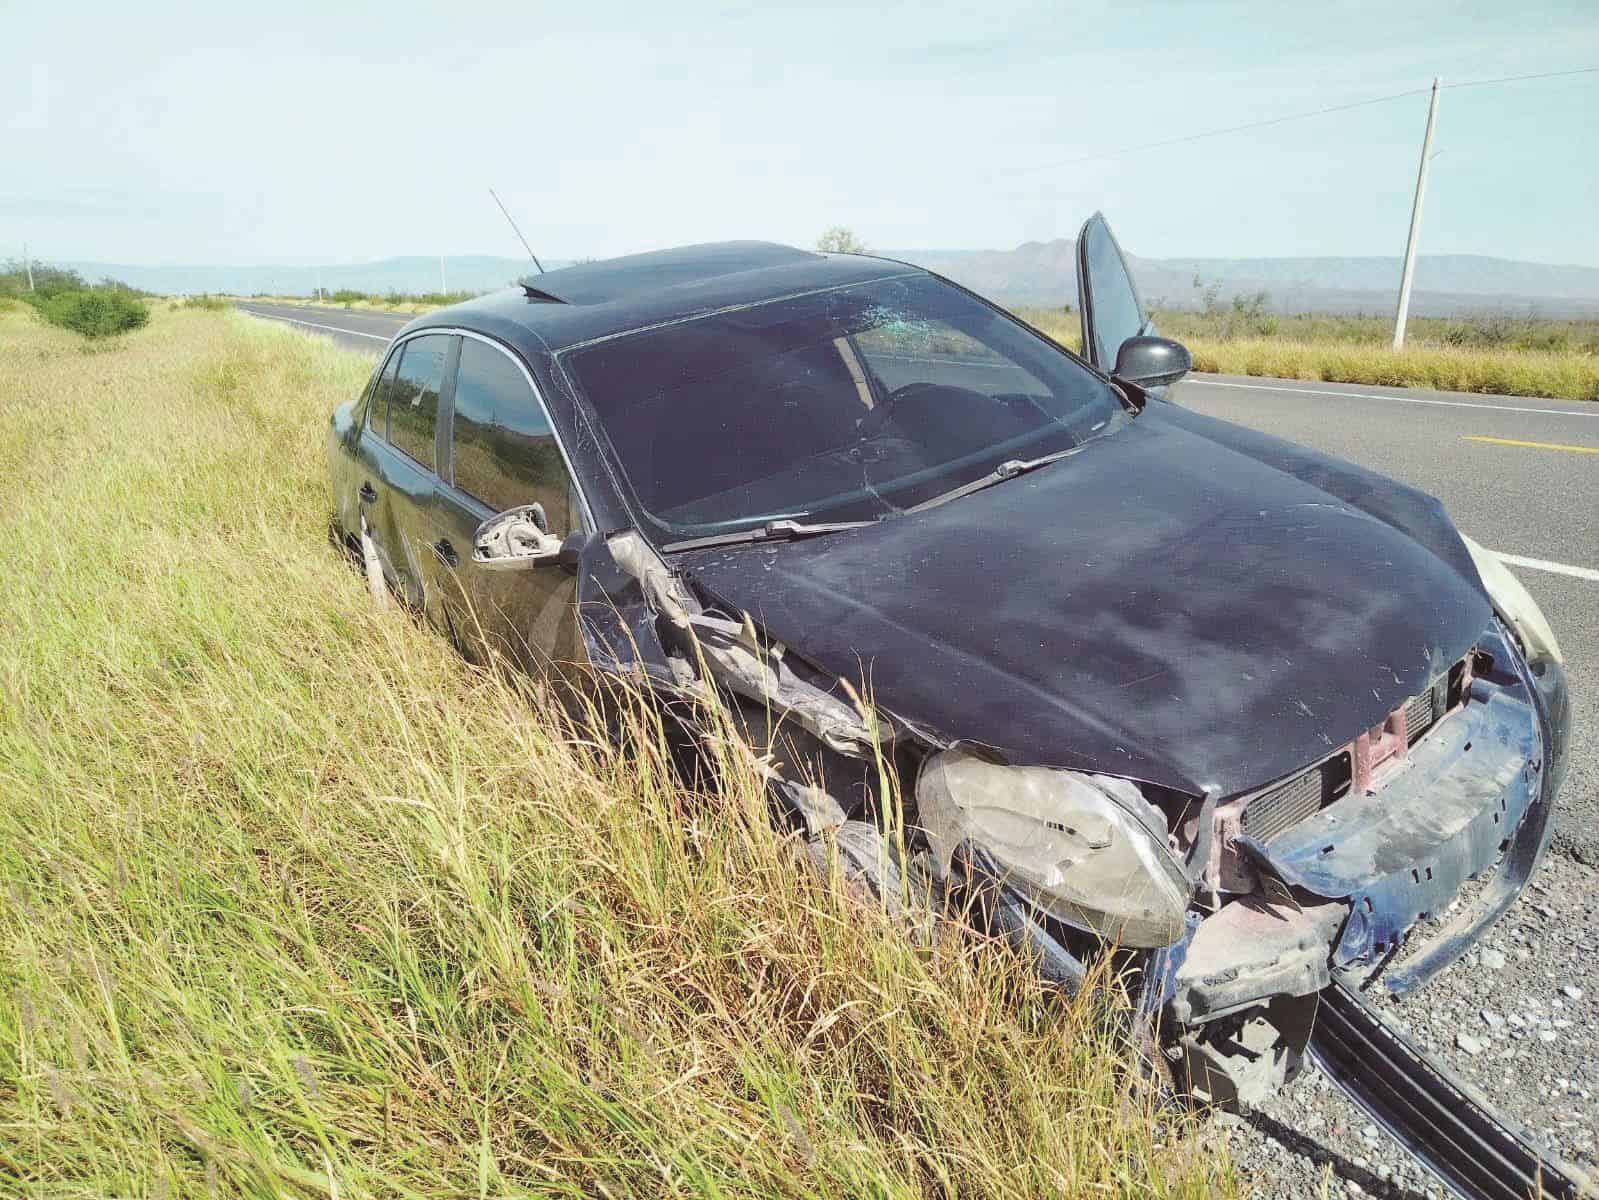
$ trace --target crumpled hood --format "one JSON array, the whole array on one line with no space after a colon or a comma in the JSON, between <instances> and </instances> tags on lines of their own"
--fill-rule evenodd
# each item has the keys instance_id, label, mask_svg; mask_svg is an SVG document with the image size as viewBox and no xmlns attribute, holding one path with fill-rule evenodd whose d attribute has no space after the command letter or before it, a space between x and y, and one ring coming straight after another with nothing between
<instances>
[{"instance_id":1,"label":"crumpled hood","mask_svg":"<svg viewBox=\"0 0 1599 1200\"><path fill-rule=\"evenodd\" d=\"M700 587L753 616L767 633L819 667L864 685L882 707L947 738L987 743L1018 763L1069 766L1227 796L1263 785L1319 758L1375 724L1464 655L1491 620L1491 608L1467 552L1437 500L1350 464L1170 405L1153 402L1131 426L1052 466L931 510L812 540L692 552L674 560Z\"/></svg>"}]
</instances>

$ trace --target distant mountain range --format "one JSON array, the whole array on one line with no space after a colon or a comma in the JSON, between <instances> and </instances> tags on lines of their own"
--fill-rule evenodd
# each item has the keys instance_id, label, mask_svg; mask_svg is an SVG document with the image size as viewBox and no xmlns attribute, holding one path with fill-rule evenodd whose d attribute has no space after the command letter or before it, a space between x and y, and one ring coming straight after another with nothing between
<instances>
[{"instance_id":1,"label":"distant mountain range","mask_svg":"<svg viewBox=\"0 0 1599 1200\"><path fill-rule=\"evenodd\" d=\"M1130 258L1133 272L1146 304L1193 309L1208 291L1224 300L1265 291L1269 307L1280 311L1389 312L1394 306L1400 271L1398 257L1216 258ZM1418 260L1412 311L1418 315L1449 315L1486 311L1535 312L1540 315L1599 317L1599 268L1542 264L1474 255L1423 255ZM83 262L64 263L91 279L113 278L162 294L207 293L310 295L319 284L328 292L346 288L372 293L440 291L440 263L436 257L409 256L363 263L323 266L153 266ZM1067 238L1044 242L1027 242L1011 250L885 250L883 254L925 266L1009 305L1053 305L1076 304L1074 243ZM504 286L529 272L527 260L488 256L446 257L443 280L449 290L483 291ZM568 263L551 261L551 269Z\"/></svg>"},{"instance_id":2,"label":"distant mountain range","mask_svg":"<svg viewBox=\"0 0 1599 1200\"><path fill-rule=\"evenodd\" d=\"M1391 312L1396 302L1401 268L1399 257L1221 258L1147 259L1129 255L1133 275L1147 306L1197 308L1211 289L1221 299L1266 292L1268 307L1285 312ZM1542 264L1474 255L1418 256L1411 312L1439 316L1488 311L1536 312L1546 316L1599 316L1599 268ZM942 273L981 293L1014 304L1056 305L1076 302L1075 244L1067 238L1046 242L1028 242L1008 251L908 251L894 255Z\"/></svg>"}]
</instances>

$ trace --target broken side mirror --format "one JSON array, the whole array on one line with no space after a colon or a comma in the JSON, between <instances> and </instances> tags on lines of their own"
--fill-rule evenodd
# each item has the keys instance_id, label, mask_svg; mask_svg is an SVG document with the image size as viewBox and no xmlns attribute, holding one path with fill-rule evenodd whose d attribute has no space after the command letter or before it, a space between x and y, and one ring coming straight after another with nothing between
<instances>
[{"instance_id":1,"label":"broken side mirror","mask_svg":"<svg viewBox=\"0 0 1599 1200\"><path fill-rule=\"evenodd\" d=\"M542 505L535 503L506 510L484 521L475 532L473 539L473 560L476 565L491 570L518 570L541 566L559 566L574 573L587 535L581 532L570 533L564 539L548 532L548 521Z\"/></svg>"},{"instance_id":2,"label":"broken side mirror","mask_svg":"<svg viewBox=\"0 0 1599 1200\"><path fill-rule=\"evenodd\" d=\"M1178 381L1192 369L1192 357L1187 348L1175 340L1151 335L1140 335L1126 339L1118 349L1115 367L1111 373L1113 377L1144 389L1168 385Z\"/></svg>"}]
</instances>

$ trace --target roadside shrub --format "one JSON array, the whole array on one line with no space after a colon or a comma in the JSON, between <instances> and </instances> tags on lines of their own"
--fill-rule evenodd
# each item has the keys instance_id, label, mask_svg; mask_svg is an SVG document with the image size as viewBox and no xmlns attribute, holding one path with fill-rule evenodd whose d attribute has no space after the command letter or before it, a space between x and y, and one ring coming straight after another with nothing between
<instances>
[{"instance_id":1,"label":"roadside shrub","mask_svg":"<svg viewBox=\"0 0 1599 1200\"><path fill-rule=\"evenodd\" d=\"M327 297L330 302L343 305L347 305L367 299L366 294L358 290L345 288L334 291Z\"/></svg>"},{"instance_id":2,"label":"roadside shrub","mask_svg":"<svg viewBox=\"0 0 1599 1200\"><path fill-rule=\"evenodd\" d=\"M90 285L75 271L37 262L32 263L30 289L30 274L25 264L16 260L8 260L0 271L0 295L18 296L25 299L85 288Z\"/></svg>"},{"instance_id":3,"label":"roadside shrub","mask_svg":"<svg viewBox=\"0 0 1599 1200\"><path fill-rule=\"evenodd\" d=\"M182 303L183 308L211 311L226 311L230 306L225 299L207 294L188 296Z\"/></svg>"},{"instance_id":4,"label":"roadside shrub","mask_svg":"<svg viewBox=\"0 0 1599 1200\"><path fill-rule=\"evenodd\" d=\"M149 318L149 310L143 300L129 292L110 288L91 288L64 291L31 299L36 293L30 293L28 299L45 320L93 339L115 335L145 326Z\"/></svg>"},{"instance_id":5,"label":"roadside shrub","mask_svg":"<svg viewBox=\"0 0 1599 1200\"><path fill-rule=\"evenodd\" d=\"M430 306L441 307L458 303L471 298L475 293L461 291L439 292L435 291L420 294L412 298L414 302Z\"/></svg>"},{"instance_id":6,"label":"roadside shrub","mask_svg":"<svg viewBox=\"0 0 1599 1200\"><path fill-rule=\"evenodd\" d=\"M462 302L482 293L466 291L408 293L396 290L392 290L380 296L375 293L365 298L375 306L379 305L389 308L413 307L437 308Z\"/></svg>"}]
</instances>

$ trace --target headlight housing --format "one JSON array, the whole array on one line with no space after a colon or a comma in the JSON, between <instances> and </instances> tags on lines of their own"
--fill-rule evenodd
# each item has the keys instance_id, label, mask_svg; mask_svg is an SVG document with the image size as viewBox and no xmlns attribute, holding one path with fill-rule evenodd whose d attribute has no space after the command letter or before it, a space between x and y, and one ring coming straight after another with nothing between
<instances>
[{"instance_id":1,"label":"headlight housing","mask_svg":"<svg viewBox=\"0 0 1599 1200\"><path fill-rule=\"evenodd\" d=\"M1470 538L1462 535L1462 540L1469 552L1492 601L1502 617L1512 628L1521 642L1529 659L1548 658L1563 665L1563 656L1550 626L1533 598L1499 558Z\"/></svg>"},{"instance_id":2,"label":"headlight housing","mask_svg":"<svg viewBox=\"0 0 1599 1200\"><path fill-rule=\"evenodd\" d=\"M1004 766L959 749L936 753L924 765L916 787L920 821L942 870L948 871L956 848L968 838L987 849L1006 874L1006 882L1047 914L1130 947L1165 947L1181 937L1192 886L1166 846L1165 821L1129 781L1053 768Z\"/></svg>"}]
</instances>

